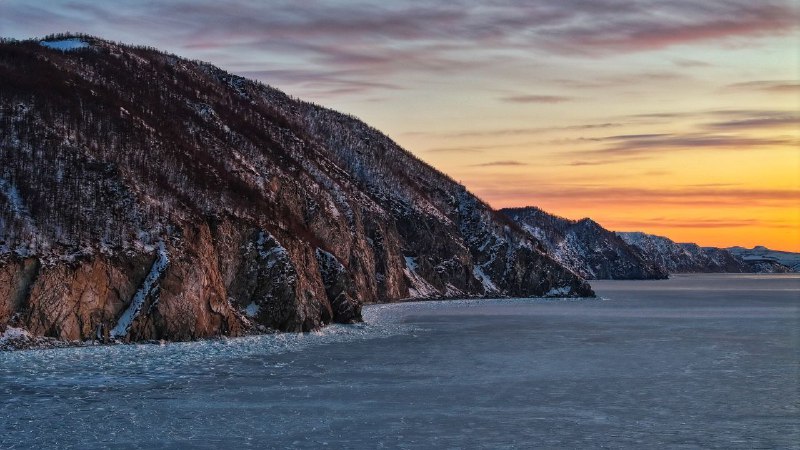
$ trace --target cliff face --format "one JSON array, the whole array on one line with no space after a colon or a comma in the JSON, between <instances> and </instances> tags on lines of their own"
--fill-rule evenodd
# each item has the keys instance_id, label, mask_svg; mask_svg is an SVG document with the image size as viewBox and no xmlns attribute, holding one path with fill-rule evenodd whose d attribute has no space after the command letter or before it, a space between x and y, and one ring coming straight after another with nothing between
<instances>
[{"instance_id":1,"label":"cliff face","mask_svg":"<svg viewBox=\"0 0 800 450\"><path fill-rule=\"evenodd\" d=\"M540 243L449 178L414 157L384 135L352 117L291 98L274 89L226 73L214 67L146 49L128 47L88 37L70 37L86 43L63 52L34 41L0 43L0 332L8 326L59 339L83 340L95 337L123 340L189 339L267 330L311 330L332 322L358 322L362 303L417 298L504 296L593 296L586 281L545 254Z\"/></svg>"},{"instance_id":2,"label":"cliff face","mask_svg":"<svg viewBox=\"0 0 800 450\"><path fill-rule=\"evenodd\" d=\"M571 220L552 215L535 207L502 209L502 212L515 221L527 232L544 244L548 254L583 277L589 279L665 279L669 275L663 267L645 258L638 249L629 245L613 232L609 231L590 219Z\"/></svg>"}]
</instances>

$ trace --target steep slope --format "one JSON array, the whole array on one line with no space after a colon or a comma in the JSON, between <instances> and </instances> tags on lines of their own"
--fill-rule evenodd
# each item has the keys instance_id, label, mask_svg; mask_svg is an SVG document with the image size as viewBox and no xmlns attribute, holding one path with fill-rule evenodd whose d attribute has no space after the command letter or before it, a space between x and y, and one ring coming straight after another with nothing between
<instances>
[{"instance_id":1,"label":"steep slope","mask_svg":"<svg viewBox=\"0 0 800 450\"><path fill-rule=\"evenodd\" d=\"M587 279L663 279L668 276L667 272L661 267L644 258L638 250L624 242L620 237L588 218L575 221L555 216L535 207L502 209L502 212L515 221L525 230L542 243L553 258Z\"/></svg>"},{"instance_id":2,"label":"steep slope","mask_svg":"<svg viewBox=\"0 0 800 450\"><path fill-rule=\"evenodd\" d=\"M253 330L311 330L328 323L359 321L361 303L416 298L479 296L592 296L588 283L546 255L539 243L455 182L414 157L378 131L352 117L291 98L272 88L237 77L204 63L189 61L150 49L125 46L86 36L57 36L46 41L0 42L0 332L7 326L61 339L190 339L219 335L237 335Z\"/></svg>"},{"instance_id":3,"label":"steep slope","mask_svg":"<svg viewBox=\"0 0 800 450\"><path fill-rule=\"evenodd\" d=\"M646 258L665 268L671 273L782 273L790 270L777 262L768 261L748 262L738 257L727 250L713 247L701 247L693 243L676 243L665 237L638 232L617 232L619 236L629 244L639 249Z\"/></svg>"}]
</instances>

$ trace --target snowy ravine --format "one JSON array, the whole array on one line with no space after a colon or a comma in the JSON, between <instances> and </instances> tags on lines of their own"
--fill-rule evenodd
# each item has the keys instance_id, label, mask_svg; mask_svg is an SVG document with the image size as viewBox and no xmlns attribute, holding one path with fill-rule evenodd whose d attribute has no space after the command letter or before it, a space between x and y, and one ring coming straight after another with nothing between
<instances>
[{"instance_id":1,"label":"snowy ravine","mask_svg":"<svg viewBox=\"0 0 800 450\"><path fill-rule=\"evenodd\" d=\"M141 286L132 299L129 306L120 317L116 325L110 332L110 336L115 339L124 338L128 333L133 322L139 314L147 298L157 294L158 282L163 275L169 264L169 258L164 241L159 241L156 258L147 276Z\"/></svg>"}]
</instances>

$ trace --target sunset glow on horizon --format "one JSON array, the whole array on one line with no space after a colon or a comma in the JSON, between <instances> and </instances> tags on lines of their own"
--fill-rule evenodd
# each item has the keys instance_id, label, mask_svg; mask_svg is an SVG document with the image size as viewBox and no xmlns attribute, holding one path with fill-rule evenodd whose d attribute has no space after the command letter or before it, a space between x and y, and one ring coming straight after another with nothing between
<instances>
[{"instance_id":1,"label":"sunset glow on horizon","mask_svg":"<svg viewBox=\"0 0 800 450\"><path fill-rule=\"evenodd\" d=\"M590 217L612 231L646 231L683 242L722 247L764 245L774 249L800 252L800 5L797 1L655 1L579 0L559 2L390 2L313 1L308 3L239 1L223 5L210 1L150 2L92 2L85 0L44 2L0 1L0 37L27 39L65 31L86 33L108 39L154 47L186 57L208 61L226 70L264 82L297 97L354 115L385 133L414 154L459 181L495 208L532 205L571 219Z\"/></svg>"}]
</instances>

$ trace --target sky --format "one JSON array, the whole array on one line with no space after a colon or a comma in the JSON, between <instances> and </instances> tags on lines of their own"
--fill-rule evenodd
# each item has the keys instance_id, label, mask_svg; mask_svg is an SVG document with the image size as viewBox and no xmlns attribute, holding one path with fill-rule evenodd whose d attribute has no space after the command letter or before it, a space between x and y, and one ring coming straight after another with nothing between
<instances>
[{"instance_id":1,"label":"sky","mask_svg":"<svg viewBox=\"0 0 800 450\"><path fill-rule=\"evenodd\" d=\"M800 252L800 0L716 0L404 1L191 1L83 0L61 1L0 0L0 36L23 39L64 31L81 32L131 44L148 45L186 57L208 61L233 73L262 81L292 95L354 115L386 133L405 148L462 183L495 208L534 205L569 219L591 217L613 231L646 231L679 241L718 246L762 246Z\"/></svg>"}]
</instances>

